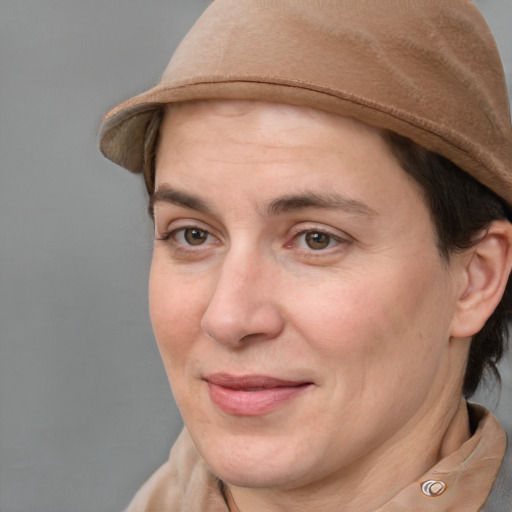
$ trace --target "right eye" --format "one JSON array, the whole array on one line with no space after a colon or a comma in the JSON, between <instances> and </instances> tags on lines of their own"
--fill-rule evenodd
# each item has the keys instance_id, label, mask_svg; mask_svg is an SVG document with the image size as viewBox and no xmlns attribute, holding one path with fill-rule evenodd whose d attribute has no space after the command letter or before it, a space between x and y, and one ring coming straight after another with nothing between
<instances>
[{"instance_id":1,"label":"right eye","mask_svg":"<svg viewBox=\"0 0 512 512\"><path fill-rule=\"evenodd\" d=\"M208 231L198 227L185 227L172 230L162 236L159 240L166 241L171 241L178 245L192 247L199 246L216 242L216 238L210 233Z\"/></svg>"},{"instance_id":2,"label":"right eye","mask_svg":"<svg viewBox=\"0 0 512 512\"><path fill-rule=\"evenodd\" d=\"M174 236L176 242L192 246L196 246L205 244L211 236L207 231L202 229L196 228L184 228L179 230L175 231Z\"/></svg>"}]
</instances>

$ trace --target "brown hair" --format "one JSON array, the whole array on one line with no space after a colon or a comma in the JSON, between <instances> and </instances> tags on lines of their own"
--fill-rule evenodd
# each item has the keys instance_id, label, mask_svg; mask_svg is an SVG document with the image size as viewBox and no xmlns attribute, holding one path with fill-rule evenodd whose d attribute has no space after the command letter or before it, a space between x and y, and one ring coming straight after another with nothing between
<instances>
[{"instance_id":1,"label":"brown hair","mask_svg":"<svg viewBox=\"0 0 512 512\"><path fill-rule=\"evenodd\" d=\"M388 131L382 131L383 138L402 167L417 183L431 214L440 255L448 262L452 254L469 248L478 242L479 238L494 220L511 219L510 211L505 204L497 195L447 159L420 146L409 139ZM497 365L505 350L508 337L508 322L512 317L512 280L509 278L504 294L499 304L482 329L472 339L463 387L463 392L466 398L473 395L487 370L500 381ZM153 195L155 182L155 167L154 163L157 146L158 132L164 109L158 109L148 124L144 146L144 180L150 199Z\"/></svg>"}]
</instances>

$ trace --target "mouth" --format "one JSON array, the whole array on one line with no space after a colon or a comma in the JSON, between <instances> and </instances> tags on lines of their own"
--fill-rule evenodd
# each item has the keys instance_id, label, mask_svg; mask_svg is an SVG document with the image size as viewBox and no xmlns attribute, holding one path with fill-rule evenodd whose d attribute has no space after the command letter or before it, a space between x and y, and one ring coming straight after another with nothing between
<instances>
[{"instance_id":1,"label":"mouth","mask_svg":"<svg viewBox=\"0 0 512 512\"><path fill-rule=\"evenodd\" d=\"M311 381L293 380L285 380L269 376L257 375L237 376L221 373L208 375L204 380L207 384L211 401L224 413L237 416L258 416L267 414L293 400L299 396L313 385Z\"/></svg>"}]
</instances>

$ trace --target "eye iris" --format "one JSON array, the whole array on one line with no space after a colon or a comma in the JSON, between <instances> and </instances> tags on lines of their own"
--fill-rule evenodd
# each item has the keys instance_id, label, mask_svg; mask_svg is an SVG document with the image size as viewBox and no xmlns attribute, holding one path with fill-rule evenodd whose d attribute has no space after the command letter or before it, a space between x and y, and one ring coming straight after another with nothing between
<instances>
[{"instance_id":1,"label":"eye iris","mask_svg":"<svg viewBox=\"0 0 512 512\"><path fill-rule=\"evenodd\" d=\"M188 244L193 245L201 245L206 241L208 234L206 231L200 229L194 228L187 228L184 233L184 237Z\"/></svg>"},{"instance_id":2,"label":"eye iris","mask_svg":"<svg viewBox=\"0 0 512 512\"><path fill-rule=\"evenodd\" d=\"M318 232L311 232L307 233L305 239L307 244L311 249L316 250L324 249L329 246L330 240L330 236L324 233Z\"/></svg>"}]
</instances>

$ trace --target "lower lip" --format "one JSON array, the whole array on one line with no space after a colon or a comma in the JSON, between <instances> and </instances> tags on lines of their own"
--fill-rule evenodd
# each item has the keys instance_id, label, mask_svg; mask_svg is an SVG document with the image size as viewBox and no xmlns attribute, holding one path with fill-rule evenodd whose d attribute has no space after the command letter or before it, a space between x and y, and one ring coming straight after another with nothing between
<instances>
[{"instance_id":1,"label":"lower lip","mask_svg":"<svg viewBox=\"0 0 512 512\"><path fill-rule=\"evenodd\" d=\"M249 391L224 387L209 382L208 384L210 397L213 403L223 411L228 414L242 416L259 416L270 412L301 394L311 385L309 384L269 388Z\"/></svg>"}]
</instances>

